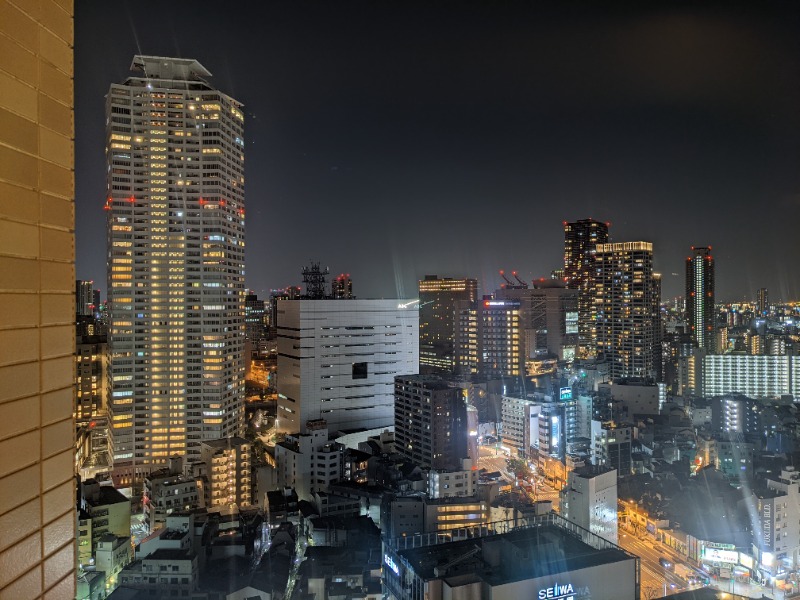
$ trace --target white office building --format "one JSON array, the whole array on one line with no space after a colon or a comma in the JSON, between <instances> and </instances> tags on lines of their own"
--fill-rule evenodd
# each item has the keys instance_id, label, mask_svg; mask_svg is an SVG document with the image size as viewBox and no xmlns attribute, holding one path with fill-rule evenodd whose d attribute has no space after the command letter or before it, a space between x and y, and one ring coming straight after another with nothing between
<instances>
[{"instance_id":1,"label":"white office building","mask_svg":"<svg viewBox=\"0 0 800 600\"><path fill-rule=\"evenodd\" d=\"M364 299L326 300L279 300L277 310L278 362L278 401L277 424L279 431L287 433L306 433L306 422L324 418L330 432L357 429L372 429L394 425L394 379L396 375L418 374L419 364L419 318L417 306L400 300L372 300Z\"/></svg>"},{"instance_id":2,"label":"white office building","mask_svg":"<svg viewBox=\"0 0 800 600\"><path fill-rule=\"evenodd\" d=\"M617 505L617 470L590 466L579 468L569 472L567 485L562 492L561 513L567 519L616 545L618 538Z\"/></svg>"},{"instance_id":3,"label":"white office building","mask_svg":"<svg viewBox=\"0 0 800 600\"><path fill-rule=\"evenodd\" d=\"M502 396L501 405L502 431L502 438L503 444L519 452L524 456L529 456L531 446L538 446L539 414L541 410L541 404L527 399L516 398L508 396Z\"/></svg>"},{"instance_id":4,"label":"white office building","mask_svg":"<svg viewBox=\"0 0 800 600\"><path fill-rule=\"evenodd\" d=\"M109 427L116 484L129 485L154 468L164 466L169 456L186 454L188 461L199 460L200 442L239 434L243 425L244 365L244 149L242 104L208 84L209 72L194 59L135 56L131 68L136 74L120 84L112 84L106 98L107 160L108 293L110 308Z\"/></svg>"}]
</instances>

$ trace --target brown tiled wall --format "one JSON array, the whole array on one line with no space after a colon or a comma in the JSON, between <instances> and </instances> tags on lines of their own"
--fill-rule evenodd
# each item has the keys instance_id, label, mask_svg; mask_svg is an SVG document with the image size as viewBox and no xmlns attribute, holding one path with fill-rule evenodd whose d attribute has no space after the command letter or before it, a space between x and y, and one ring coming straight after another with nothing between
<instances>
[{"instance_id":1,"label":"brown tiled wall","mask_svg":"<svg viewBox=\"0 0 800 600\"><path fill-rule=\"evenodd\" d=\"M73 475L74 429L72 418L74 330L74 160L73 81L73 0L0 0L0 599L72 599L75 593L75 512Z\"/></svg>"}]
</instances>

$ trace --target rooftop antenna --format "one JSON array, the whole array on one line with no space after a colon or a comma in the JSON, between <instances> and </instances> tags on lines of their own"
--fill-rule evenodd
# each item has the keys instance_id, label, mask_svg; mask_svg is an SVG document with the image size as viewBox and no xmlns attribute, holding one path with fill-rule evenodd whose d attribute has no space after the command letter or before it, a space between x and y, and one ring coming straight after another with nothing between
<instances>
[{"instance_id":1,"label":"rooftop antenna","mask_svg":"<svg viewBox=\"0 0 800 600\"><path fill-rule=\"evenodd\" d=\"M310 267L302 267L302 274L303 282L306 286L306 290L305 299L326 299L326 294L327 276L330 270L326 267L324 271L320 269L320 262L311 261Z\"/></svg>"}]
</instances>

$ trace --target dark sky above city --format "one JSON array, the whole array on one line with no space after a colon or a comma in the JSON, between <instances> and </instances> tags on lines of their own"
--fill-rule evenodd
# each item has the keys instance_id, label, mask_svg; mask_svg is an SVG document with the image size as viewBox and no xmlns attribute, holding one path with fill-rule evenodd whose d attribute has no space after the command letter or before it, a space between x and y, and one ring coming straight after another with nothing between
<instances>
[{"instance_id":1,"label":"dark sky above city","mask_svg":"<svg viewBox=\"0 0 800 600\"><path fill-rule=\"evenodd\" d=\"M211 84L246 104L247 285L259 293L300 282L300 270L312 259L353 277L354 292L361 297L415 297L417 280L427 274L477 277L484 293L499 286L498 269L517 270L524 279L545 276L563 264L563 221L591 217L610 222L613 241L652 240L657 268L664 276L664 299L683 293L685 258L691 246L714 246L718 301L753 298L757 288L768 287L771 299L800 299L800 218L800 3L645 4L637 9L598 7L594 3L462 2L290 2L76 2L75 13L76 196L77 278L94 280L105 290L105 218L104 97L111 82L125 81L134 54L194 57L212 73Z\"/></svg>"}]
</instances>

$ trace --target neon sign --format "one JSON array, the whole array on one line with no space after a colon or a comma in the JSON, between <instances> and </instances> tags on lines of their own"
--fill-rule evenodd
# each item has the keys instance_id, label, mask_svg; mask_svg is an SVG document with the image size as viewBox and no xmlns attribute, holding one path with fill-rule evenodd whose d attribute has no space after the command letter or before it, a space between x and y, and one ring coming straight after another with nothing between
<instances>
[{"instance_id":1,"label":"neon sign","mask_svg":"<svg viewBox=\"0 0 800 600\"><path fill-rule=\"evenodd\" d=\"M578 588L577 591L571 583L565 584L557 584L557 583L552 586L538 590L538 600L575 600L579 596L585 597L589 595L589 587Z\"/></svg>"},{"instance_id":2,"label":"neon sign","mask_svg":"<svg viewBox=\"0 0 800 600\"><path fill-rule=\"evenodd\" d=\"M399 576L399 568L394 561L390 555L386 554L384 556L384 562L392 571L395 575Z\"/></svg>"}]
</instances>

